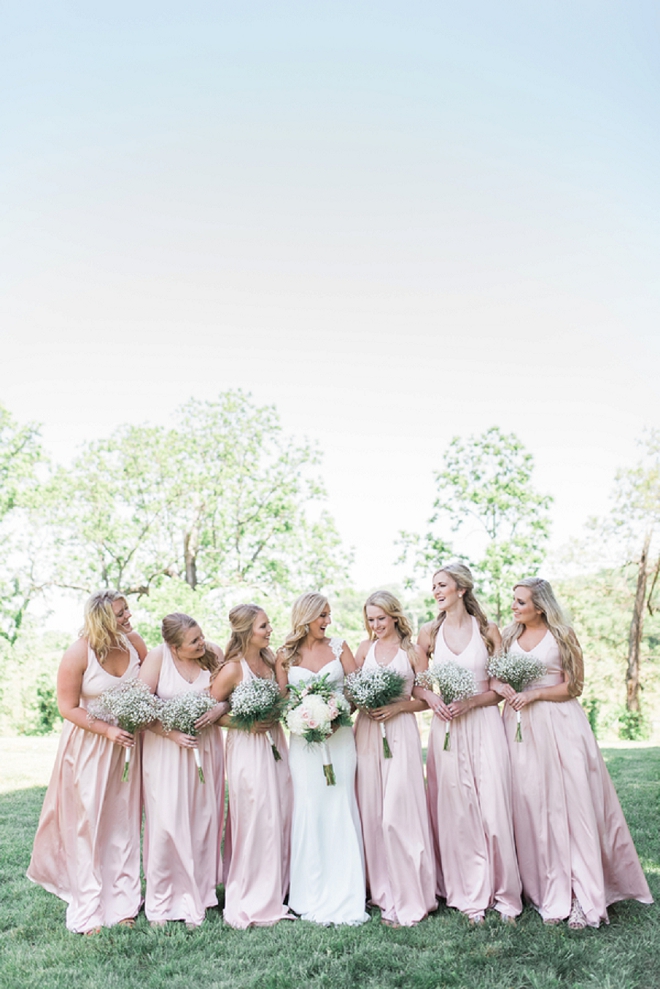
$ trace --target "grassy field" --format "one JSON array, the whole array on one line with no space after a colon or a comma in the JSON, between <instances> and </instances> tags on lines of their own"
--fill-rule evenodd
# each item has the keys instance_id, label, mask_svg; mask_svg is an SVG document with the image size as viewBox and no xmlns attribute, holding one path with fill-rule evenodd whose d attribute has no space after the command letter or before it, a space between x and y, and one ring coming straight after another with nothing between
<instances>
[{"instance_id":1,"label":"grassy field","mask_svg":"<svg viewBox=\"0 0 660 989\"><path fill-rule=\"evenodd\" d=\"M152 931L142 915L135 930L111 929L89 939L66 932L63 903L27 881L25 873L44 792L41 786L0 794L0 989L190 989L197 986L207 989L343 989L351 986L366 989L551 989L653 989L660 986L660 909L627 902L611 908L609 927L572 933L565 925L546 929L534 911L526 909L516 928L505 927L493 914L481 928L470 928L463 917L445 908L412 930L390 930L380 924L378 912L361 929L319 928L303 922L282 923L275 928L235 932L223 924L218 910L209 911L203 927L190 933L181 924L170 924L165 931ZM607 751L606 756L655 898L660 897L660 748Z\"/></svg>"}]
</instances>

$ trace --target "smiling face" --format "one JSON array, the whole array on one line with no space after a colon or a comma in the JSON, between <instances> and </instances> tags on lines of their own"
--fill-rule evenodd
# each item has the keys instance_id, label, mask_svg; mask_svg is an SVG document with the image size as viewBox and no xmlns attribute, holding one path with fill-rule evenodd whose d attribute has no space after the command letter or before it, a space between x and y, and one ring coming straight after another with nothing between
<instances>
[{"instance_id":1,"label":"smiling face","mask_svg":"<svg viewBox=\"0 0 660 989\"><path fill-rule=\"evenodd\" d=\"M112 602L112 610L115 616L120 631L125 634L129 633L133 630L132 625L130 620L132 616L127 603L122 597Z\"/></svg>"},{"instance_id":2,"label":"smiling face","mask_svg":"<svg viewBox=\"0 0 660 989\"><path fill-rule=\"evenodd\" d=\"M366 612L367 621L373 635L377 638L384 638L392 635L396 633L396 624L393 618L389 615L380 607L373 605L367 605Z\"/></svg>"},{"instance_id":3,"label":"smiling face","mask_svg":"<svg viewBox=\"0 0 660 989\"><path fill-rule=\"evenodd\" d=\"M268 617L265 612L261 611L256 616L252 628L252 635L250 644L260 650L268 648L272 630Z\"/></svg>"},{"instance_id":4,"label":"smiling face","mask_svg":"<svg viewBox=\"0 0 660 989\"><path fill-rule=\"evenodd\" d=\"M327 627L331 624L331 611L329 606L325 606L318 617L312 621L309 622L309 635L314 638L321 639L325 637Z\"/></svg>"},{"instance_id":5,"label":"smiling face","mask_svg":"<svg viewBox=\"0 0 660 989\"><path fill-rule=\"evenodd\" d=\"M464 590L459 588L453 577L445 571L439 571L433 576L432 588L432 592L440 610L445 612L459 605L464 594Z\"/></svg>"},{"instance_id":6,"label":"smiling face","mask_svg":"<svg viewBox=\"0 0 660 989\"><path fill-rule=\"evenodd\" d=\"M204 656L206 649L206 645L204 635L201 629L197 624L185 630L181 644L176 649L176 653L177 657L183 660L199 660Z\"/></svg>"},{"instance_id":7,"label":"smiling face","mask_svg":"<svg viewBox=\"0 0 660 989\"><path fill-rule=\"evenodd\" d=\"M517 623L522 624L526 626L544 624L542 610L536 607L533 602L533 593L531 588L521 585L517 585L514 589L512 608L514 619Z\"/></svg>"}]
</instances>

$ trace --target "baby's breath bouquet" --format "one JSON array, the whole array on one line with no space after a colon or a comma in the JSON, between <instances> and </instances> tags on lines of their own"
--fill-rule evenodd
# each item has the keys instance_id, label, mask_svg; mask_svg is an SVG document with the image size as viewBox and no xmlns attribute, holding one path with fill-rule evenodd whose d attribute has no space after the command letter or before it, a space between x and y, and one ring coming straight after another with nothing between
<instances>
[{"instance_id":1,"label":"baby's breath bouquet","mask_svg":"<svg viewBox=\"0 0 660 989\"><path fill-rule=\"evenodd\" d=\"M406 679L400 674L388 667L381 666L368 668L363 667L345 678L345 692L357 707L370 710L386 706L401 698ZM383 745L384 758L392 758L392 753L387 739L385 723L379 722Z\"/></svg>"},{"instance_id":2,"label":"baby's breath bouquet","mask_svg":"<svg viewBox=\"0 0 660 989\"><path fill-rule=\"evenodd\" d=\"M114 686L105 691L88 706L88 717L92 720L101 720L133 734L145 728L151 723L159 718L160 703L144 682L137 679L130 679ZM122 783L129 780L131 749L126 747L124 765L122 775Z\"/></svg>"},{"instance_id":3,"label":"baby's breath bouquet","mask_svg":"<svg viewBox=\"0 0 660 989\"><path fill-rule=\"evenodd\" d=\"M159 718L166 732L177 730L188 735L196 736L199 730L195 728L196 721L204 714L215 707L217 703L207 691L189 691L177 695L162 703ZM198 749L194 747L193 752L200 783L205 783L205 778Z\"/></svg>"},{"instance_id":4,"label":"baby's breath bouquet","mask_svg":"<svg viewBox=\"0 0 660 989\"><path fill-rule=\"evenodd\" d=\"M302 737L309 744L321 744L323 763L323 769L327 785L336 785L336 779L327 744L327 740L332 733L334 727L351 726L350 706L346 698L333 687L328 678L328 674L312 677L301 688L290 684L290 697L288 711L285 718L287 726L292 734Z\"/></svg>"},{"instance_id":5,"label":"baby's breath bouquet","mask_svg":"<svg viewBox=\"0 0 660 989\"><path fill-rule=\"evenodd\" d=\"M256 678L246 679L237 685L230 698L231 709L232 727L249 732L256 723L262 721L277 721L281 719L284 702L275 680ZM272 733L269 729L266 734L276 761L281 760L281 755L276 746Z\"/></svg>"},{"instance_id":6,"label":"baby's breath bouquet","mask_svg":"<svg viewBox=\"0 0 660 989\"><path fill-rule=\"evenodd\" d=\"M489 676L508 684L518 693L542 677L546 671L545 664L531 653L509 651L505 653L491 657L487 670ZM521 711L516 711L517 723L515 740L522 743L521 718Z\"/></svg>"},{"instance_id":7,"label":"baby's breath bouquet","mask_svg":"<svg viewBox=\"0 0 660 989\"><path fill-rule=\"evenodd\" d=\"M469 670L453 662L433 663L428 670L416 676L416 684L427 689L433 689L433 685L436 685L445 705L471 697L477 692L474 674ZM445 731L444 750L450 750L450 721L445 721Z\"/></svg>"}]
</instances>

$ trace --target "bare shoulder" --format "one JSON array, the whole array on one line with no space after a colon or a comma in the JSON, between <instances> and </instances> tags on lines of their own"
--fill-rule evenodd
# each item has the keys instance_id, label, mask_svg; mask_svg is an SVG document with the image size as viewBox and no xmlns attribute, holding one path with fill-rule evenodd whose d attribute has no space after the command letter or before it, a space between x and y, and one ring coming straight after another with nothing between
<instances>
[{"instance_id":1,"label":"bare shoulder","mask_svg":"<svg viewBox=\"0 0 660 989\"><path fill-rule=\"evenodd\" d=\"M371 640L367 639L361 642L356 652L355 657L357 663L360 664L364 661L371 645Z\"/></svg>"},{"instance_id":2,"label":"bare shoulder","mask_svg":"<svg viewBox=\"0 0 660 989\"><path fill-rule=\"evenodd\" d=\"M77 670L85 670L87 663L88 651L89 645L87 639L81 637L74 642L64 653L60 664L62 669Z\"/></svg>"},{"instance_id":3,"label":"bare shoulder","mask_svg":"<svg viewBox=\"0 0 660 989\"><path fill-rule=\"evenodd\" d=\"M134 647L138 655L140 662L144 660L148 653L148 649L142 637L136 631L132 631L126 635L128 640Z\"/></svg>"},{"instance_id":4,"label":"bare shoulder","mask_svg":"<svg viewBox=\"0 0 660 989\"><path fill-rule=\"evenodd\" d=\"M489 621L487 626L488 630L488 634L495 643L501 643L501 634L498 626L495 622Z\"/></svg>"}]
</instances>

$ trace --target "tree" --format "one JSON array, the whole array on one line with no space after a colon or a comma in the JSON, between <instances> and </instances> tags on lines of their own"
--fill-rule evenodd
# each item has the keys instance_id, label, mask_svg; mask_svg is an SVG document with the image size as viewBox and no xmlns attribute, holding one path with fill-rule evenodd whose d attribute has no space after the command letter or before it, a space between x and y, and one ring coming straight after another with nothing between
<instances>
[{"instance_id":1,"label":"tree","mask_svg":"<svg viewBox=\"0 0 660 989\"><path fill-rule=\"evenodd\" d=\"M549 509L553 498L537 493L532 485L533 457L514 434L505 434L496 426L477 436L464 439L454 437L445 453L443 467L435 475L437 494L426 533L421 536L402 532L400 542L404 549L399 563L412 559L412 573L430 570L452 551L445 533L461 533L469 544L477 546L477 552L457 554L473 566L481 591L499 624L502 620L504 604L516 579L537 573L543 560L550 527Z\"/></svg>"},{"instance_id":2,"label":"tree","mask_svg":"<svg viewBox=\"0 0 660 989\"><path fill-rule=\"evenodd\" d=\"M616 472L612 512L606 528L623 542L628 559L625 566L633 565L636 570L636 589L629 629L626 680L626 706L628 711L641 716L640 692L642 688L641 671L641 647L643 635L645 611L653 615L655 594L660 572L660 551L657 546L657 537L660 526L660 430L648 430L640 441L644 453L635 467Z\"/></svg>"},{"instance_id":3,"label":"tree","mask_svg":"<svg viewBox=\"0 0 660 989\"><path fill-rule=\"evenodd\" d=\"M110 439L90 443L70 469L60 469L50 487L46 511L58 543L58 584L88 592L98 586L110 586L144 596L158 583L173 578L202 591L239 585L286 591L303 586L317 588L345 579L347 560L331 517L317 508L325 495L322 484L313 471L320 459L316 449L285 436L274 407L258 407L244 392L230 390L213 402L190 401L177 412L174 427L122 427Z\"/></svg>"}]
</instances>

